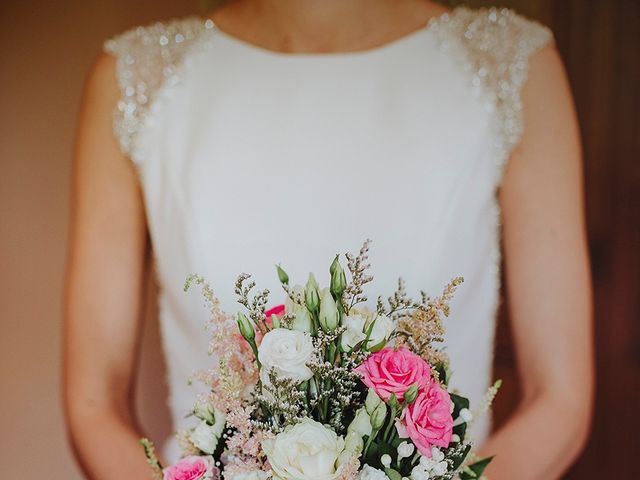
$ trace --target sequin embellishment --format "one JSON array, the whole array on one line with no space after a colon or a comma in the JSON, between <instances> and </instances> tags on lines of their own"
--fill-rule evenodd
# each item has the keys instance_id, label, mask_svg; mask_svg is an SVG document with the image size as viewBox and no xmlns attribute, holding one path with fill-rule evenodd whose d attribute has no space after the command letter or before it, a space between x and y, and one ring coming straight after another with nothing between
<instances>
[{"instance_id":1,"label":"sequin embellishment","mask_svg":"<svg viewBox=\"0 0 640 480\"><path fill-rule=\"evenodd\" d=\"M141 26L125 32L105 42L104 51L114 55L117 60L117 76L121 91L121 97L114 112L114 132L119 142L121 150L137 164L142 160L143 155L137 143L137 136L143 129L156 93L162 87L176 84L179 80L180 68L187 53L208 32L213 31L214 26L211 21L206 21L199 17L190 17L146 26Z\"/></svg>"},{"instance_id":2,"label":"sequin embellishment","mask_svg":"<svg viewBox=\"0 0 640 480\"><path fill-rule=\"evenodd\" d=\"M448 14L433 19L430 23L430 28L439 40L441 47L459 57L463 69L468 73L471 87L477 94L484 95L485 104L495 115L497 148L495 154L496 163L501 171L512 150L520 140L523 130L521 90L527 79L529 59L531 55L552 40L552 33L547 27L523 17L508 9L491 8L475 10L464 7L458 7Z\"/></svg>"}]
</instances>

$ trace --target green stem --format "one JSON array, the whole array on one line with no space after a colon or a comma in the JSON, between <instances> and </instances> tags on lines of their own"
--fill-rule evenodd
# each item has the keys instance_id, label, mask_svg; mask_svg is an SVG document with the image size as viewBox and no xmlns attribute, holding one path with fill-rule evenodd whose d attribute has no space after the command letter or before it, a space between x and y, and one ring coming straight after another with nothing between
<instances>
[{"instance_id":1,"label":"green stem","mask_svg":"<svg viewBox=\"0 0 640 480\"><path fill-rule=\"evenodd\" d=\"M371 434L368 438L366 443L364 447L362 457L365 459L371 444L377 435L378 431L380 430L372 430Z\"/></svg>"},{"instance_id":2,"label":"green stem","mask_svg":"<svg viewBox=\"0 0 640 480\"><path fill-rule=\"evenodd\" d=\"M385 430L383 438L387 441L389 442L390 440L389 436L392 431L392 428L395 422L394 423L395 418L396 410L395 412L395 407L391 407L391 414L389 417L389 422Z\"/></svg>"},{"instance_id":3,"label":"green stem","mask_svg":"<svg viewBox=\"0 0 640 480\"><path fill-rule=\"evenodd\" d=\"M261 369L261 363L259 360L258 355L258 351L257 346L254 339L250 341L248 341L254 354L257 364L258 368Z\"/></svg>"}]
</instances>

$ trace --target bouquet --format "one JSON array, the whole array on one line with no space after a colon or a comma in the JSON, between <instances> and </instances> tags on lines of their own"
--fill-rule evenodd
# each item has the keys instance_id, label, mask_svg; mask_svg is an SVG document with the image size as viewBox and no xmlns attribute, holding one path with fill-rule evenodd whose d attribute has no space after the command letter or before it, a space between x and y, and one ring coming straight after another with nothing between
<instances>
[{"instance_id":1,"label":"bouquet","mask_svg":"<svg viewBox=\"0 0 640 480\"><path fill-rule=\"evenodd\" d=\"M269 290L254 291L255 285L249 274L241 274L234 287L243 310L234 316L223 312L209 284L201 277L193 274L186 280L185 291L193 284L200 285L209 308L210 352L218 358L215 367L196 376L208 386L208 394L199 396L191 413L197 420L197 426L177 434L184 455L176 464L163 468L154 453L153 445L146 439L141 440L155 478L167 480L299 480L381 480L478 479L491 458L477 459L470 453L472 445L466 435L468 425L489 406L500 384L490 387L481 405L472 413L468 399L447 389L450 372L446 352L438 346L444 336L443 317L449 316L449 303L462 278L454 278L439 297L431 299L423 291L417 301L407 295L402 279L389 299L378 298L374 312L361 306L368 300L363 290L370 281L367 240L357 255L345 254L348 277L337 255L329 267L330 285L322 289L311 273L305 285L291 286L287 273L278 265L277 272L288 302L269 309Z\"/></svg>"}]
</instances>

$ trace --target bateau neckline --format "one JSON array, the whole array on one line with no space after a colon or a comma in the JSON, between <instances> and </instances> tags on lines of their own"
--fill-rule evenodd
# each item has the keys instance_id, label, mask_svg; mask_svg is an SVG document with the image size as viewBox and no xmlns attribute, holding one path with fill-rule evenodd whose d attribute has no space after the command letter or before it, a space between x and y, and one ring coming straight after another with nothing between
<instances>
[{"instance_id":1,"label":"bateau neckline","mask_svg":"<svg viewBox=\"0 0 640 480\"><path fill-rule=\"evenodd\" d=\"M388 51L409 42L423 33L430 31L436 24L447 20L454 15L457 10L462 7L458 6L437 15L430 17L422 26L403 35L377 46L359 50L328 52L283 52L264 47L238 37L223 30L209 17L204 16L200 17L207 29L214 30L216 34L239 47L254 53L274 58L289 59L332 59L365 57Z\"/></svg>"}]
</instances>

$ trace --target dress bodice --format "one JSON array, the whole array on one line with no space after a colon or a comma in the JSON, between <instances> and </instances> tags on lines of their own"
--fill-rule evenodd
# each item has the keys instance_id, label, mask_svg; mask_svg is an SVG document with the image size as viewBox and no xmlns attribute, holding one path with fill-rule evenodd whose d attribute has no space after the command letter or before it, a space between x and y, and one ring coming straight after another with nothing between
<instances>
[{"instance_id":1,"label":"dress bodice","mask_svg":"<svg viewBox=\"0 0 640 480\"><path fill-rule=\"evenodd\" d=\"M496 195L509 154L519 140L523 128L520 93L527 76L528 57L552 39L549 30L508 10L458 8L429 22L424 28L386 45L362 52L327 54L280 54L256 47L218 30L211 21L196 17L136 28L107 41L105 49L116 56L122 96L115 113L114 129L122 149L136 166L142 185L160 292L160 319L169 377L170 405L176 427L184 426L196 392L186 384L191 373L212 363L207 356L206 311L197 295L183 292L184 279L195 271L208 279L226 311L237 311L233 286L238 273L251 272L258 285L270 289L274 306L284 299L273 265L280 262L295 283L305 283L308 272L313 270L321 283L328 281L327 267L336 253L355 251L370 237L373 286L367 293L370 299L392 294L400 275L411 293L425 290L435 296L452 277L462 275L466 280L453 301L446 339L453 372L452 384L477 403L490 382L495 317L500 287L500 213ZM476 437L481 440L488 432L487 420L476 425Z\"/></svg>"}]
</instances>

